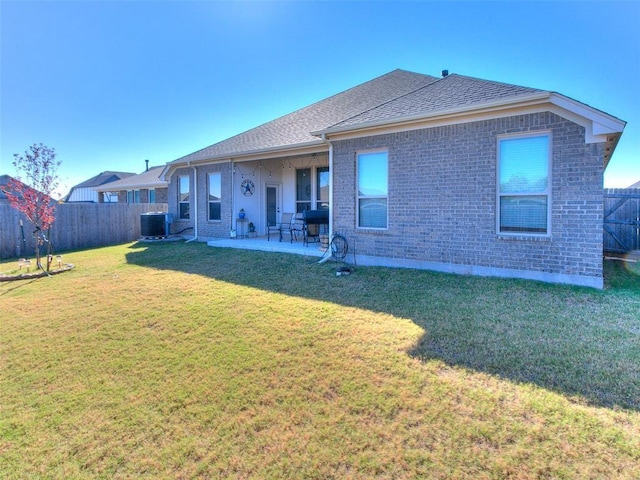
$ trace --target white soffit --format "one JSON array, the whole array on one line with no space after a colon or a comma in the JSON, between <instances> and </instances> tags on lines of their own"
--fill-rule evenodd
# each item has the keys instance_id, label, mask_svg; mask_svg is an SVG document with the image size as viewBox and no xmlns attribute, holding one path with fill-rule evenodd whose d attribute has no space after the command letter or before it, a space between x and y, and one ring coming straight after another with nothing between
<instances>
[{"instance_id":1,"label":"white soffit","mask_svg":"<svg viewBox=\"0 0 640 480\"><path fill-rule=\"evenodd\" d=\"M567 118L584 126L587 130L586 143L597 143L607 141L607 135L616 134L621 134L625 127L626 122L586 105L559 94L555 93L551 93L549 97L550 103L561 108L570 114L573 114L574 118ZM580 117L583 121L578 121Z\"/></svg>"}]
</instances>

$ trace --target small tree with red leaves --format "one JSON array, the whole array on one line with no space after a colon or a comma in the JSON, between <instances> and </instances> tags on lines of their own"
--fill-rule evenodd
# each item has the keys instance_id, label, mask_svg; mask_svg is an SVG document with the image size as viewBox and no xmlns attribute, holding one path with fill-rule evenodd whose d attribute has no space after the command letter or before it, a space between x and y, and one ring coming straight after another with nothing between
<instances>
[{"instance_id":1,"label":"small tree with red leaves","mask_svg":"<svg viewBox=\"0 0 640 480\"><path fill-rule=\"evenodd\" d=\"M56 202L52 199L51 194L59 185L59 178L56 171L62 162L55 160L55 149L47 147L42 144L33 144L23 155L15 154L13 164L18 172L17 179L10 179L7 186L3 188L11 206L25 215L34 228L35 247L36 261L38 268L42 269L40 258L40 249L43 244L49 242L46 233L55 221L55 212ZM47 262L47 271L51 263Z\"/></svg>"}]
</instances>

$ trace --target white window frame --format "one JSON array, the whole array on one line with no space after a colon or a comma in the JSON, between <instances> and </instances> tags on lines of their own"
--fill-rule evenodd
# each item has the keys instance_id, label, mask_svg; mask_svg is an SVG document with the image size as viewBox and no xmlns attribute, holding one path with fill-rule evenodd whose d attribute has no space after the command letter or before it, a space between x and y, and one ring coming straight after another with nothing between
<instances>
[{"instance_id":1,"label":"white window frame","mask_svg":"<svg viewBox=\"0 0 640 480\"><path fill-rule=\"evenodd\" d=\"M381 148L379 149L374 149L357 151L355 157L356 183L355 181L356 197L356 228L362 230L375 230L384 231L389 229L389 164L389 150L386 148ZM359 160L361 155L374 154L378 154L381 153L386 153L387 175L386 195L382 196L368 196L359 194L359 175L360 177ZM382 199L386 200L386 212L385 227L381 227L361 226L360 215L360 203L362 199Z\"/></svg>"},{"instance_id":2,"label":"white window frame","mask_svg":"<svg viewBox=\"0 0 640 480\"><path fill-rule=\"evenodd\" d=\"M327 166L320 166L315 168L315 186L315 196L313 205L315 205L315 209L320 209L322 208L320 196L321 192L320 179L320 173L326 172L329 178L329 182L327 192L327 198L328 196L328 189L330 189L331 178L328 164ZM330 199L326 198L327 208L329 208L329 200Z\"/></svg>"},{"instance_id":3,"label":"white window frame","mask_svg":"<svg viewBox=\"0 0 640 480\"><path fill-rule=\"evenodd\" d=\"M220 204L221 208L222 198L222 177L221 172L210 172L207 176L207 215L208 221L215 222L221 222L222 218L222 210L220 207L220 218L212 219L211 214L210 205L214 203ZM210 198L211 178L215 176L219 177L220 189L220 199L212 201Z\"/></svg>"},{"instance_id":4,"label":"white window frame","mask_svg":"<svg viewBox=\"0 0 640 480\"><path fill-rule=\"evenodd\" d=\"M297 214L302 214L306 210L313 210L314 208L313 187L314 189L314 179L313 175L314 171L311 167L303 167L299 168L296 168L295 172L296 178L295 208ZM305 171L308 173L302 175L308 179L308 191L309 198L300 200L298 196L300 187L299 184L299 179L298 177L299 173ZM309 208L303 208L307 206Z\"/></svg>"},{"instance_id":5,"label":"white window frame","mask_svg":"<svg viewBox=\"0 0 640 480\"><path fill-rule=\"evenodd\" d=\"M551 237L552 189L552 157L553 141L552 132L548 130L539 131L504 135L498 135L497 140L496 179L496 232L498 236L537 237ZM545 191L509 193L502 193L500 186L501 156L501 142L507 140L543 137L548 137L547 168L547 182ZM501 231L501 197L514 197L515 196L529 197L532 196L544 196L547 198L546 226L546 232L527 232Z\"/></svg>"},{"instance_id":6,"label":"white window frame","mask_svg":"<svg viewBox=\"0 0 640 480\"><path fill-rule=\"evenodd\" d=\"M133 190L127 190L127 203L130 204L136 204L141 203L140 198L140 191L139 189L135 189Z\"/></svg>"},{"instance_id":7,"label":"white window frame","mask_svg":"<svg viewBox=\"0 0 640 480\"><path fill-rule=\"evenodd\" d=\"M149 190L148 188L148 203L156 203L155 200L155 190L154 188L150 188Z\"/></svg>"},{"instance_id":8,"label":"white window frame","mask_svg":"<svg viewBox=\"0 0 640 480\"><path fill-rule=\"evenodd\" d=\"M182 175L177 177L177 189L178 211L178 218L181 220L190 220L191 211L190 206L191 189L190 180L190 175ZM183 178L187 179L187 182L189 190L186 192L189 200L185 201L181 201L181 195L182 193L181 188L182 180ZM181 205L183 204L187 204L187 216L182 217L182 212Z\"/></svg>"}]
</instances>

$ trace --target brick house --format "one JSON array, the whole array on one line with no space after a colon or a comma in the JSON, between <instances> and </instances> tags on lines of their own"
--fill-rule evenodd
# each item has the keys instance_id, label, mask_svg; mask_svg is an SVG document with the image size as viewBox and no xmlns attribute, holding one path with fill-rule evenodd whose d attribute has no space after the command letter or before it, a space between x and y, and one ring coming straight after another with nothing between
<instances>
[{"instance_id":1,"label":"brick house","mask_svg":"<svg viewBox=\"0 0 640 480\"><path fill-rule=\"evenodd\" d=\"M191 227L195 238L228 237L241 207L260 233L283 213L329 208L330 232L339 231L356 249L358 264L422 268L457 273L533 279L602 288L603 174L626 123L601 111L557 93L452 74L438 77L397 70L169 163L162 172L169 182L168 197L176 231Z\"/></svg>"},{"instance_id":2,"label":"brick house","mask_svg":"<svg viewBox=\"0 0 640 480\"><path fill-rule=\"evenodd\" d=\"M112 203L167 203L167 186L168 182L159 178L163 170L164 166L148 167L144 172L134 175L103 185L94 188L95 191L99 193L99 200L102 204L106 198L114 199Z\"/></svg>"},{"instance_id":3,"label":"brick house","mask_svg":"<svg viewBox=\"0 0 640 480\"><path fill-rule=\"evenodd\" d=\"M79 184L72 187L67 195L62 199L66 203L73 203L77 202L90 203L110 203L116 200L107 194L100 195L94 188L105 185L134 175L133 173L127 172L123 172L105 171Z\"/></svg>"}]
</instances>

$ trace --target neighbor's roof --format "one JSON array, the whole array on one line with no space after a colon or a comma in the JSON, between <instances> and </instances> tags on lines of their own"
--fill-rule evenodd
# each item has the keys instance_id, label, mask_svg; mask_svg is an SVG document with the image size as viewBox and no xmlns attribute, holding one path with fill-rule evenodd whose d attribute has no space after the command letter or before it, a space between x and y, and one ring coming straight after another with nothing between
<instances>
[{"instance_id":1,"label":"neighbor's roof","mask_svg":"<svg viewBox=\"0 0 640 480\"><path fill-rule=\"evenodd\" d=\"M160 188L168 186L168 182L160 180L159 176L165 166L154 166L156 167L151 167L146 171L136 175L132 175L125 178L104 184L98 187L94 187L94 190L100 192L110 191L127 190L138 188Z\"/></svg>"},{"instance_id":2,"label":"neighbor's roof","mask_svg":"<svg viewBox=\"0 0 640 480\"><path fill-rule=\"evenodd\" d=\"M626 188L636 188L640 189L640 181L637 182L633 184Z\"/></svg>"},{"instance_id":3,"label":"neighbor's roof","mask_svg":"<svg viewBox=\"0 0 640 480\"><path fill-rule=\"evenodd\" d=\"M24 183L9 175L5 174L1 175L0 176L0 201L4 202L8 202L8 198L6 194L4 192L2 187L3 187L8 185L9 181L13 180L17 181L22 184L25 185ZM49 200L54 202L56 200L49 196L47 196L51 199Z\"/></svg>"},{"instance_id":4,"label":"neighbor's roof","mask_svg":"<svg viewBox=\"0 0 640 480\"><path fill-rule=\"evenodd\" d=\"M4 186L8 184L8 182L14 177L8 176L10 175L2 174L4 175L0 175L0 200L4 200L8 199L2 188Z\"/></svg>"},{"instance_id":5,"label":"neighbor's roof","mask_svg":"<svg viewBox=\"0 0 640 480\"><path fill-rule=\"evenodd\" d=\"M96 187L108 183L116 181L120 179L135 175L134 173L124 172L105 171L79 184L75 185L72 189L81 188Z\"/></svg>"},{"instance_id":6,"label":"neighbor's roof","mask_svg":"<svg viewBox=\"0 0 640 480\"><path fill-rule=\"evenodd\" d=\"M271 149L284 148L297 145L314 144L322 145L322 141L310 132L327 128L344 120L397 98L438 80L436 77L397 69L389 73L342 92L252 129L181 158L170 163L184 163L244 154Z\"/></svg>"}]
</instances>

